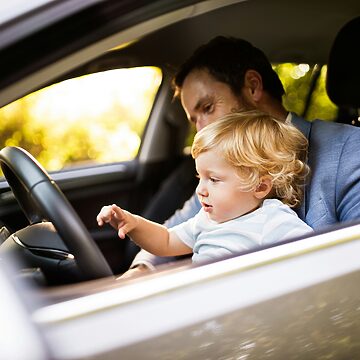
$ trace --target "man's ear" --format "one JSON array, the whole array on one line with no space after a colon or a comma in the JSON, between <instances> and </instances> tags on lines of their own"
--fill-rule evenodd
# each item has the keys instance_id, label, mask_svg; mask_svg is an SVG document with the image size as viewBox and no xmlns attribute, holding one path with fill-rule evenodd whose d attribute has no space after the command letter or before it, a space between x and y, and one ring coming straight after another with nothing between
<instances>
[{"instance_id":1,"label":"man's ear","mask_svg":"<svg viewBox=\"0 0 360 360\"><path fill-rule=\"evenodd\" d=\"M253 102L257 103L261 98L263 94L263 84L261 75L256 71L254 70L247 70L244 77L244 88L246 92L246 94L252 101Z\"/></svg>"},{"instance_id":2,"label":"man's ear","mask_svg":"<svg viewBox=\"0 0 360 360\"><path fill-rule=\"evenodd\" d=\"M255 190L254 195L257 199L262 199L264 198L269 194L273 187L272 180L271 176L267 175L261 177L258 185Z\"/></svg>"}]
</instances>

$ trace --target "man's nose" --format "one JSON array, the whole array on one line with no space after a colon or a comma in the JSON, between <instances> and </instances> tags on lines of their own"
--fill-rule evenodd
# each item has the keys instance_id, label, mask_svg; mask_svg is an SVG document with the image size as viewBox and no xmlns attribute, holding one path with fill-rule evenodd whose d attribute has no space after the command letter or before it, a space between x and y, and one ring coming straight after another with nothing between
<instances>
[{"instance_id":1,"label":"man's nose","mask_svg":"<svg viewBox=\"0 0 360 360\"><path fill-rule=\"evenodd\" d=\"M195 126L197 131L200 131L206 124L203 114L193 114L191 117L191 121Z\"/></svg>"},{"instance_id":2,"label":"man's nose","mask_svg":"<svg viewBox=\"0 0 360 360\"><path fill-rule=\"evenodd\" d=\"M196 128L197 132L201 130L203 127L204 129L205 124L203 118L199 116L198 116L196 120Z\"/></svg>"}]
</instances>

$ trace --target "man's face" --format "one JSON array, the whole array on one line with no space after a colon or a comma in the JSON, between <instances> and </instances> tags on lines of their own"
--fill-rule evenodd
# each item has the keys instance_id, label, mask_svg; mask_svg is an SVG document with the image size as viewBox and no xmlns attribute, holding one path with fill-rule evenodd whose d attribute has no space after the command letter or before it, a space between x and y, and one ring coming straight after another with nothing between
<instances>
[{"instance_id":1,"label":"man's face","mask_svg":"<svg viewBox=\"0 0 360 360\"><path fill-rule=\"evenodd\" d=\"M195 161L199 179L199 183L196 190L199 200L208 217L215 222L220 223L234 219L247 213L252 211L258 207L261 201L255 195L255 190L249 191L243 191L241 182L233 166L226 162L221 153L214 149L212 149L199 154Z\"/></svg>"},{"instance_id":2,"label":"man's face","mask_svg":"<svg viewBox=\"0 0 360 360\"><path fill-rule=\"evenodd\" d=\"M229 86L224 83L218 81L205 70L193 70L185 79L181 92L181 102L183 107L190 122L194 123L198 131L209 124L227 114L241 110L246 110L247 108L243 101L234 94Z\"/></svg>"}]
</instances>

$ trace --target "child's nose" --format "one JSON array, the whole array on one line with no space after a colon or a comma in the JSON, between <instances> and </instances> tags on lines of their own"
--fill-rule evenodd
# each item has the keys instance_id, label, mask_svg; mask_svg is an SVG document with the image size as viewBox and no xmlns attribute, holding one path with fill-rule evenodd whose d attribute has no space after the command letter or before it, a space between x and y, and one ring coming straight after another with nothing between
<instances>
[{"instance_id":1,"label":"child's nose","mask_svg":"<svg viewBox=\"0 0 360 360\"><path fill-rule=\"evenodd\" d=\"M206 187L203 181L201 180L200 180L198 185L196 191L199 196L207 197L208 196L208 192Z\"/></svg>"}]
</instances>

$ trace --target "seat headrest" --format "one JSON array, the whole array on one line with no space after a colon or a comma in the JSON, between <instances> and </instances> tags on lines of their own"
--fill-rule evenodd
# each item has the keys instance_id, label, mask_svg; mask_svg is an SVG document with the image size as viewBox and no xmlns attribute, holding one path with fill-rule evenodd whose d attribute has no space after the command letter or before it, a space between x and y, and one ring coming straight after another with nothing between
<instances>
[{"instance_id":1,"label":"seat headrest","mask_svg":"<svg viewBox=\"0 0 360 360\"><path fill-rule=\"evenodd\" d=\"M360 108L360 16L352 20L342 27L335 39L330 52L328 63L326 86L329 97L334 103L340 107L351 108Z\"/></svg>"}]
</instances>

